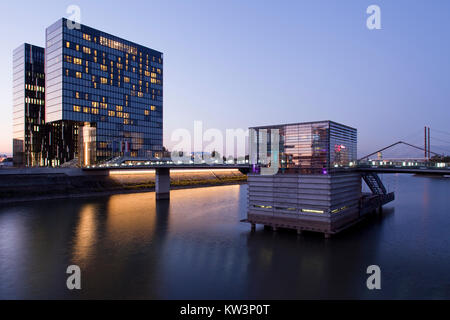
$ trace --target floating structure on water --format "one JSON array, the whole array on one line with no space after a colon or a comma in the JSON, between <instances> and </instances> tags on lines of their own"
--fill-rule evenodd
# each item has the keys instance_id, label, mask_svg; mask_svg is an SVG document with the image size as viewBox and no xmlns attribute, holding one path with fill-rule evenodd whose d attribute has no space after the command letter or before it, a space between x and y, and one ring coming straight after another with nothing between
<instances>
[{"instance_id":1,"label":"floating structure on water","mask_svg":"<svg viewBox=\"0 0 450 320\"><path fill-rule=\"evenodd\" d=\"M312 122L250 128L250 161L252 169L248 176L248 203L247 218L241 221L250 223L254 230L256 223L271 227L275 230L279 228L295 229L300 233L304 230L322 232L326 237L339 232L356 223L394 199L394 193L388 193L382 182L376 173L355 168L357 145L357 130L353 128L330 121ZM362 193L362 179L367 185L372 193Z\"/></svg>"}]
</instances>

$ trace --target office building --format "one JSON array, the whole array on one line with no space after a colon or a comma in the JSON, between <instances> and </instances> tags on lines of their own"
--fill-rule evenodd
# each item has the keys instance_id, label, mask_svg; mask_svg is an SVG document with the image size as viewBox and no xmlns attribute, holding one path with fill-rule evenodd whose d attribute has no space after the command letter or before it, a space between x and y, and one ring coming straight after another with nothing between
<instances>
[{"instance_id":1,"label":"office building","mask_svg":"<svg viewBox=\"0 0 450 320\"><path fill-rule=\"evenodd\" d=\"M42 154L43 140L43 129L45 122L45 91L44 56L44 48L24 43L13 51L13 155L14 165L19 166L35 166L43 164Z\"/></svg>"},{"instance_id":2,"label":"office building","mask_svg":"<svg viewBox=\"0 0 450 320\"><path fill-rule=\"evenodd\" d=\"M163 81L163 53L109 34L62 18L46 29L45 55L44 49L26 45L14 52L15 93L14 104L15 121L14 130L14 142L17 155L23 153L24 161L15 156L22 165L34 165L57 166L69 161L77 161L82 167L120 156L141 157L150 158L162 153ZM26 134L30 130L26 123L26 116L15 116L27 111L27 102L35 112L30 113L30 124L38 122L45 127L32 127L34 134ZM27 65L31 68L29 73L22 72L21 64ZM27 50L36 54L39 60L32 55L27 63ZM28 85L32 85L32 92L25 91ZM22 150L19 141L24 141ZM39 81L34 79L39 75Z\"/></svg>"},{"instance_id":3,"label":"office building","mask_svg":"<svg viewBox=\"0 0 450 320\"><path fill-rule=\"evenodd\" d=\"M262 224L276 228L281 227L295 229L299 232L303 230L322 232L327 236L338 232L361 219L368 213L394 199L393 193L388 194L376 174L362 175L353 168L357 154L357 133L356 129L330 121L319 122L301 123L250 128L250 161L253 170L248 176L248 212L246 221L253 225ZM377 193L362 194L362 178L368 183L369 187Z\"/></svg>"}]
</instances>

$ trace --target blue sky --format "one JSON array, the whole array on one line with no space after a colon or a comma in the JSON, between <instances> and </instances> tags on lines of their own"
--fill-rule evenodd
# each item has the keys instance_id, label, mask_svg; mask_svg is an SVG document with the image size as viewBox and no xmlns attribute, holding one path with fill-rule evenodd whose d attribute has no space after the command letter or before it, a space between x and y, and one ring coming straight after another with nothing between
<instances>
[{"instance_id":1,"label":"blue sky","mask_svg":"<svg viewBox=\"0 0 450 320\"><path fill-rule=\"evenodd\" d=\"M76 3L81 9L81 23L164 52L164 143L170 147L170 133L177 128L192 129L194 120L202 120L205 128L246 128L250 126L331 119L358 128L359 153L364 154L418 132L417 141L421 143L420 130L426 125L448 132L450 115L450 83L448 79L450 72L450 1L386 1L374 0L284 1L224 0L218 1L196 0L174 1L168 0L148 1L15 1L3 6L0 21L3 42L0 54L0 67L3 71L0 80L1 105L0 110L0 152L10 152L12 136L12 50L24 42L44 46L45 27L66 15L66 7ZM381 9L381 30L367 30L366 25L366 7L376 3Z\"/></svg>"}]
</instances>

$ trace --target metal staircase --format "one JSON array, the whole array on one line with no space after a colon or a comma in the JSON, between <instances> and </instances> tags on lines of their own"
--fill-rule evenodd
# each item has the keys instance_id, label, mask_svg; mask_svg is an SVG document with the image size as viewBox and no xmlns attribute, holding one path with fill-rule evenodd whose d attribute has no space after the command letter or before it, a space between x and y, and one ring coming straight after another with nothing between
<instances>
[{"instance_id":1,"label":"metal staircase","mask_svg":"<svg viewBox=\"0 0 450 320\"><path fill-rule=\"evenodd\" d=\"M387 191L377 173L371 172L367 172L362 175L363 178L367 185L373 193L379 195L383 195L387 194Z\"/></svg>"}]
</instances>

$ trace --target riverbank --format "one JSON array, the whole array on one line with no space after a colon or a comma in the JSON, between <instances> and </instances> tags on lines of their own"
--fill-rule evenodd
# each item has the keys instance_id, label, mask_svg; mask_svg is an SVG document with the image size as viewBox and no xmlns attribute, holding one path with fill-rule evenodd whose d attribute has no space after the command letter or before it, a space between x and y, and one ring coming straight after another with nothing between
<instances>
[{"instance_id":1,"label":"riverbank","mask_svg":"<svg viewBox=\"0 0 450 320\"><path fill-rule=\"evenodd\" d=\"M81 170L67 169L44 170L38 168L34 170L30 169L13 171L7 170L0 172L0 203L5 204L10 203L69 198L79 198L126 193L151 192L155 190L155 174L153 170L145 170L129 172L117 172L107 175L85 173ZM191 188L246 183L247 176L234 169L217 169L213 170L171 170L171 189Z\"/></svg>"}]
</instances>

